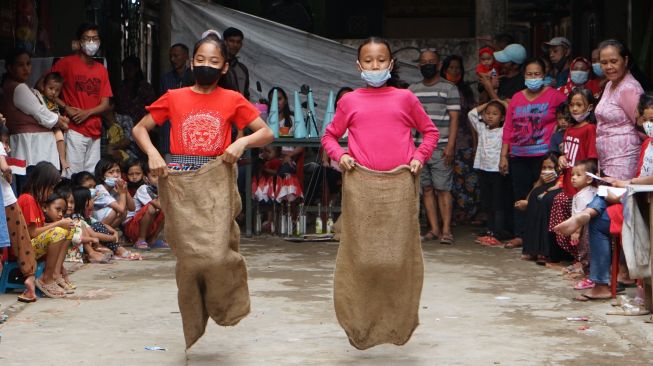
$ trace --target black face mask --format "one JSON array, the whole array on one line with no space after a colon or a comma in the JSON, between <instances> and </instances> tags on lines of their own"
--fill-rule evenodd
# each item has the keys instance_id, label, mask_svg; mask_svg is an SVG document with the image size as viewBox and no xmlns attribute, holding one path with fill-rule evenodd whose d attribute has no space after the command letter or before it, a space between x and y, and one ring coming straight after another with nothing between
<instances>
[{"instance_id":1,"label":"black face mask","mask_svg":"<svg viewBox=\"0 0 653 366\"><path fill-rule=\"evenodd\" d=\"M436 65L434 64L427 64L420 66L420 71L422 75L425 79L430 79L436 76L438 71Z\"/></svg>"},{"instance_id":2,"label":"black face mask","mask_svg":"<svg viewBox=\"0 0 653 366\"><path fill-rule=\"evenodd\" d=\"M196 83L202 86L209 86L217 82L221 75L222 69L220 69L208 66L193 66L193 74L195 78Z\"/></svg>"},{"instance_id":3,"label":"black face mask","mask_svg":"<svg viewBox=\"0 0 653 366\"><path fill-rule=\"evenodd\" d=\"M137 189L142 185L145 183L144 180L141 179L141 180L137 182L133 182L129 181L127 183L128 188L131 189Z\"/></svg>"}]
</instances>

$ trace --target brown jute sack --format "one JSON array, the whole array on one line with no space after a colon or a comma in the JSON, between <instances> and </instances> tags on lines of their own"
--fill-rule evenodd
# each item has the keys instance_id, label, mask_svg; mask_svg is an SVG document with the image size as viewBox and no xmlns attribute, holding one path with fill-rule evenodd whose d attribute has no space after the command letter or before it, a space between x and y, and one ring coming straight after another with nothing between
<instances>
[{"instance_id":1,"label":"brown jute sack","mask_svg":"<svg viewBox=\"0 0 653 366\"><path fill-rule=\"evenodd\" d=\"M241 201L237 190L235 166L218 159L207 164L197 171L179 172L170 172L168 176L160 179L159 189L162 206L165 216L165 237L177 256L176 271L176 278L178 289L178 302L181 314L187 350L204 334L209 315L218 325L231 326L236 324L250 312L250 302L247 281L247 272L245 260L239 252L240 231L235 219L241 208Z\"/></svg>"},{"instance_id":2,"label":"brown jute sack","mask_svg":"<svg viewBox=\"0 0 653 366\"><path fill-rule=\"evenodd\" d=\"M362 350L384 343L403 345L409 340L418 323L418 312L423 280L423 263L418 224L419 192L418 178L413 175L406 165L389 172L372 171L357 165L355 169L344 173L342 201L342 231L339 249L337 254L334 285L334 300L337 319L345 331L352 346Z\"/></svg>"}]
</instances>

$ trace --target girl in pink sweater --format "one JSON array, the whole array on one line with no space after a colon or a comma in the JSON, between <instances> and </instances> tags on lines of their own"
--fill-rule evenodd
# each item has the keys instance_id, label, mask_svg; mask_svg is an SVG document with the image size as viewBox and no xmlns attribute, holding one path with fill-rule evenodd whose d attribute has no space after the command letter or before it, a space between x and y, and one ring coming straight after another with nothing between
<instances>
[{"instance_id":1,"label":"girl in pink sweater","mask_svg":"<svg viewBox=\"0 0 653 366\"><path fill-rule=\"evenodd\" d=\"M356 163L373 170L388 171L405 164L410 165L413 175L420 172L425 161L429 159L439 137L438 130L425 112L417 98L411 91L387 86L393 66L392 54L388 42L377 38L370 38L358 48L358 68L368 87L359 89L345 95L338 103L336 113L331 123L327 128L321 144L332 159L338 162L343 171L353 169ZM423 143L416 149L412 136L412 128L423 134ZM337 141L348 129L348 153L343 149Z\"/></svg>"}]
</instances>

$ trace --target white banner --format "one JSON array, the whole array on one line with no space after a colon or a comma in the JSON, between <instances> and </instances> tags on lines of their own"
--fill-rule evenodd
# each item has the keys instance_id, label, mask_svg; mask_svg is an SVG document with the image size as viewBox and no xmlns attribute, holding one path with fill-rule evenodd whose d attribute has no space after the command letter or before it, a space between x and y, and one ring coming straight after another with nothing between
<instances>
[{"instance_id":1,"label":"white banner","mask_svg":"<svg viewBox=\"0 0 653 366\"><path fill-rule=\"evenodd\" d=\"M250 70L250 90L252 102L266 97L271 87L278 86L286 91L293 107L292 95L295 90L299 91L301 85L306 84L313 89L318 118L321 122L324 115L329 90L335 91L345 86L356 88L364 85L356 68L357 50L353 48L331 40L258 17L221 6L204 2L188 0L174 0L172 4L172 43L184 43L191 49L202 33L208 29L214 29L221 33L228 27L239 28L244 34L243 47L238 55L240 61ZM418 70L413 66L405 64L401 66L401 79L411 83L421 80ZM256 90L256 81L262 84L262 94Z\"/></svg>"}]
</instances>

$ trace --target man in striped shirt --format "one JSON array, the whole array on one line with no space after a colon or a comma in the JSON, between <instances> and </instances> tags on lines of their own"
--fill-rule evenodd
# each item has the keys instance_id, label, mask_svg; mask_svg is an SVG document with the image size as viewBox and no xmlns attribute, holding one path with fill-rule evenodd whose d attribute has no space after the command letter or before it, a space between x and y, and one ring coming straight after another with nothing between
<instances>
[{"instance_id":1,"label":"man in striped shirt","mask_svg":"<svg viewBox=\"0 0 653 366\"><path fill-rule=\"evenodd\" d=\"M423 240L433 240L440 238L440 244L453 244L454 239L451 230L451 221L453 200L451 193L453 171L452 171L455 143L458 127L460 108L460 97L457 87L449 81L441 78L439 73L441 65L439 56L435 50L430 49L421 51L418 66L424 79L418 83L411 85L409 89L416 95L427 113L440 132L440 136L437 147L421 173L421 181L424 203L430 227L430 231L423 236ZM442 229L438 223L438 207L441 215Z\"/></svg>"}]
</instances>

